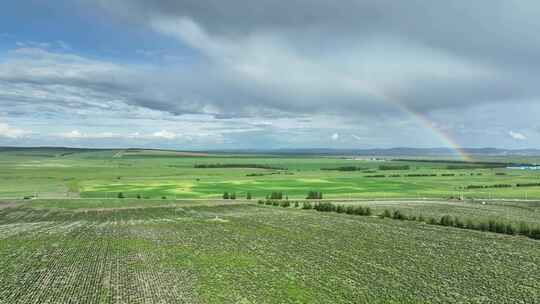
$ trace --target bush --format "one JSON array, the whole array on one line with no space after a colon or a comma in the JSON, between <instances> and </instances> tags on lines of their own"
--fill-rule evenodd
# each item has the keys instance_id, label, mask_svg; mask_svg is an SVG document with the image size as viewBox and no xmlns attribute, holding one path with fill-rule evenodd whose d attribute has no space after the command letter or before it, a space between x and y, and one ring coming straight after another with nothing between
<instances>
[{"instance_id":1,"label":"bush","mask_svg":"<svg viewBox=\"0 0 540 304\"><path fill-rule=\"evenodd\" d=\"M125 198L124 194L122 193L124 192L119 192L117 195L118 198L121 199Z\"/></svg>"},{"instance_id":2,"label":"bush","mask_svg":"<svg viewBox=\"0 0 540 304\"><path fill-rule=\"evenodd\" d=\"M323 202L323 203L316 204L314 207L315 210L322 212L331 212L336 211L336 206L331 203L327 202Z\"/></svg>"},{"instance_id":3,"label":"bush","mask_svg":"<svg viewBox=\"0 0 540 304\"><path fill-rule=\"evenodd\" d=\"M518 233L522 235L529 235L531 231L530 227L525 223L523 222L519 225L518 229Z\"/></svg>"},{"instance_id":4,"label":"bush","mask_svg":"<svg viewBox=\"0 0 540 304\"><path fill-rule=\"evenodd\" d=\"M313 209L313 207L310 202L303 202L302 209L307 210Z\"/></svg>"},{"instance_id":5,"label":"bush","mask_svg":"<svg viewBox=\"0 0 540 304\"><path fill-rule=\"evenodd\" d=\"M322 192L313 191L309 191L307 196L306 199L319 199L319 200L323 198L323 196Z\"/></svg>"},{"instance_id":6,"label":"bush","mask_svg":"<svg viewBox=\"0 0 540 304\"><path fill-rule=\"evenodd\" d=\"M297 201L294 202L294 207L297 208L299 207L299 202Z\"/></svg>"},{"instance_id":7,"label":"bush","mask_svg":"<svg viewBox=\"0 0 540 304\"><path fill-rule=\"evenodd\" d=\"M366 215L366 210L365 208L361 206L356 206L358 207L354 208L354 214L357 215L363 216Z\"/></svg>"},{"instance_id":8,"label":"bush","mask_svg":"<svg viewBox=\"0 0 540 304\"><path fill-rule=\"evenodd\" d=\"M432 217L428 220L428 224L433 225L437 225L438 223L436 219Z\"/></svg>"},{"instance_id":9,"label":"bush","mask_svg":"<svg viewBox=\"0 0 540 304\"><path fill-rule=\"evenodd\" d=\"M363 215L368 216L372 216L372 214L373 214L371 209L368 207L365 208L365 214Z\"/></svg>"},{"instance_id":10,"label":"bush","mask_svg":"<svg viewBox=\"0 0 540 304\"><path fill-rule=\"evenodd\" d=\"M533 228L535 229L531 229L528 235L528 237L535 239L540 239L540 228Z\"/></svg>"},{"instance_id":11,"label":"bush","mask_svg":"<svg viewBox=\"0 0 540 304\"><path fill-rule=\"evenodd\" d=\"M452 226L454 225L454 221L452 217L448 215L445 215L441 217L439 224L443 226Z\"/></svg>"},{"instance_id":12,"label":"bush","mask_svg":"<svg viewBox=\"0 0 540 304\"><path fill-rule=\"evenodd\" d=\"M224 192L223 197L223 199L229 199L229 193L228 192Z\"/></svg>"},{"instance_id":13,"label":"bush","mask_svg":"<svg viewBox=\"0 0 540 304\"><path fill-rule=\"evenodd\" d=\"M264 204L264 201L262 200L258 200L258 202L256 203L260 204Z\"/></svg>"},{"instance_id":14,"label":"bush","mask_svg":"<svg viewBox=\"0 0 540 304\"><path fill-rule=\"evenodd\" d=\"M285 200L286 201L282 201L280 205L280 206L286 208L291 206L289 205L291 205L289 201Z\"/></svg>"},{"instance_id":15,"label":"bush","mask_svg":"<svg viewBox=\"0 0 540 304\"><path fill-rule=\"evenodd\" d=\"M252 198L252 196L250 192L247 192L246 197L247 200L251 200Z\"/></svg>"},{"instance_id":16,"label":"bush","mask_svg":"<svg viewBox=\"0 0 540 304\"><path fill-rule=\"evenodd\" d=\"M355 210L354 206L347 206L345 210L346 215L347 214L351 214L349 215L355 214Z\"/></svg>"},{"instance_id":17,"label":"bush","mask_svg":"<svg viewBox=\"0 0 540 304\"><path fill-rule=\"evenodd\" d=\"M229 197L229 199L234 200L236 200L236 193L233 192Z\"/></svg>"},{"instance_id":18,"label":"bush","mask_svg":"<svg viewBox=\"0 0 540 304\"><path fill-rule=\"evenodd\" d=\"M408 218L407 216L401 213L402 212L398 210L394 210L393 214L392 212L392 217L393 219L402 220L407 220Z\"/></svg>"},{"instance_id":19,"label":"bush","mask_svg":"<svg viewBox=\"0 0 540 304\"><path fill-rule=\"evenodd\" d=\"M380 165L379 168L379 170L383 171L386 170L410 170L410 166L408 165Z\"/></svg>"},{"instance_id":20,"label":"bush","mask_svg":"<svg viewBox=\"0 0 540 304\"><path fill-rule=\"evenodd\" d=\"M277 200L281 200L283 197L283 193L281 192L272 192L270 196L270 199Z\"/></svg>"},{"instance_id":21,"label":"bush","mask_svg":"<svg viewBox=\"0 0 540 304\"><path fill-rule=\"evenodd\" d=\"M382 218L392 218L391 212L388 210L386 208L380 216Z\"/></svg>"}]
</instances>

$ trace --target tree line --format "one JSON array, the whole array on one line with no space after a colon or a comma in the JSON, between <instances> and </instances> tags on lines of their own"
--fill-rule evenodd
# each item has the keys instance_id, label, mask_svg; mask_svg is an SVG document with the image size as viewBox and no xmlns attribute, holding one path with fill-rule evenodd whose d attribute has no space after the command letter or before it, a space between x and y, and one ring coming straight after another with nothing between
<instances>
[{"instance_id":1,"label":"tree line","mask_svg":"<svg viewBox=\"0 0 540 304\"><path fill-rule=\"evenodd\" d=\"M250 168L261 169L282 170L287 170L286 168L276 167L268 165L260 164L237 164L239 163L233 164L227 164L217 163L215 164L196 164L195 163L194 168L208 169L209 168Z\"/></svg>"}]
</instances>

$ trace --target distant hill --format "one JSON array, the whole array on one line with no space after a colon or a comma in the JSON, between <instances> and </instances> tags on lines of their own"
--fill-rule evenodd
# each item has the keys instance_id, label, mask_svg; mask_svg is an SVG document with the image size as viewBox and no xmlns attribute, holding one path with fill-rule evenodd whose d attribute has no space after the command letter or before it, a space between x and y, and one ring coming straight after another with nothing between
<instances>
[{"instance_id":1,"label":"distant hill","mask_svg":"<svg viewBox=\"0 0 540 304\"><path fill-rule=\"evenodd\" d=\"M254 154L277 155L322 155L335 156L339 155L356 156L429 156L435 157L456 156L455 151L449 148L423 148L401 147L382 149L337 149L327 148L273 149L223 149L191 151L187 150L151 149L125 148L127 149L104 149L57 147L0 147L0 152L36 153L62 155L67 154L86 152L109 151L123 151L122 154L129 155L161 155L168 154L172 156L209 156L209 154ZM488 148L464 148L462 151L472 156L476 155L489 156L540 156L540 149L510 149Z\"/></svg>"},{"instance_id":2,"label":"distant hill","mask_svg":"<svg viewBox=\"0 0 540 304\"><path fill-rule=\"evenodd\" d=\"M343 155L366 156L451 156L456 155L455 151L449 148L422 148L400 147L395 148L381 149L342 149L320 148L296 149L251 150L236 150L212 151L215 153L219 152L236 153L271 154L290 155ZM498 156L540 156L540 149L522 149L518 150L491 148L466 148L461 150L469 155Z\"/></svg>"}]
</instances>

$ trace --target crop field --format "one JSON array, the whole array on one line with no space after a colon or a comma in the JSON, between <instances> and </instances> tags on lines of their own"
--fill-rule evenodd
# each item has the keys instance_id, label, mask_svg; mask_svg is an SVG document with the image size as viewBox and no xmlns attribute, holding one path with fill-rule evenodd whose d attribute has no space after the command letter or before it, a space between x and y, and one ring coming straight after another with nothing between
<instances>
[{"instance_id":1,"label":"crop field","mask_svg":"<svg viewBox=\"0 0 540 304\"><path fill-rule=\"evenodd\" d=\"M540 303L540 242L522 237L428 225L422 223L303 210L299 208L281 208L244 201L106 200L89 199L69 200L8 200L0 204L0 303L302 303ZM520 211L516 203L499 203L493 206L462 202L455 206L439 202L410 202L387 202L379 208L403 208L436 214L456 212L483 217L483 213L477 209L485 207L489 215L505 217L509 221L525 220L538 223L540 219L539 206L529 202L530 211ZM377 203L360 202L376 209Z\"/></svg>"},{"instance_id":2,"label":"crop field","mask_svg":"<svg viewBox=\"0 0 540 304\"><path fill-rule=\"evenodd\" d=\"M25 303L404 303L540 303L540 242L530 233L499 233L435 224L427 220L447 216L465 223L493 222L517 229L525 226L540 232L540 171L509 169L487 157L470 164L438 159L426 161L406 157L395 159L307 156L245 155L146 150L9 149L0 153L0 304ZM362 216L302 209L306 195L323 195L310 202L370 209L372 213ZM404 215L411 221L384 216L385 212ZM507 163L522 163L522 159L495 159ZM265 198L279 195L277 204ZM234 195L235 199L224 199L224 192ZM540 161L533 158L526 160L531 163Z\"/></svg>"},{"instance_id":3,"label":"crop field","mask_svg":"<svg viewBox=\"0 0 540 304\"><path fill-rule=\"evenodd\" d=\"M117 198L120 192L125 198L159 199L218 199L226 192L235 192L239 198L245 197L248 192L256 199L263 198L275 191L283 192L288 198L303 199L310 190L322 191L325 198L339 199L380 198L392 199L399 198L439 198L460 197L484 199L540 199L540 171L486 167L485 165L445 163L438 160L431 162L414 162L406 158L402 160L336 157L256 155L233 155L181 152L130 150L87 150L38 149L29 151L9 150L0 152L0 197L10 199L36 196L42 198ZM518 158L496 159L485 157L478 161L531 162L540 162L537 158Z\"/></svg>"}]
</instances>

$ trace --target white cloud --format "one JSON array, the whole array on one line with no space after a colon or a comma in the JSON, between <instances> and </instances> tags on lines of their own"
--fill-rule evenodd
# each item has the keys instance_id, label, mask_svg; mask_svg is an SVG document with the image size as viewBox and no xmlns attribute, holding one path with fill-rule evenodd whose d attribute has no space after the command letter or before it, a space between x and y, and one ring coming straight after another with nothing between
<instances>
[{"instance_id":1,"label":"white cloud","mask_svg":"<svg viewBox=\"0 0 540 304\"><path fill-rule=\"evenodd\" d=\"M57 135L63 138L70 139L105 139L119 137L121 135L110 132L92 133L83 133L78 130L73 130L70 132L61 133L57 134Z\"/></svg>"},{"instance_id":2,"label":"white cloud","mask_svg":"<svg viewBox=\"0 0 540 304\"><path fill-rule=\"evenodd\" d=\"M23 136L32 133L29 131L13 127L6 123L0 123L0 136L2 137L15 138L19 138Z\"/></svg>"},{"instance_id":3,"label":"white cloud","mask_svg":"<svg viewBox=\"0 0 540 304\"><path fill-rule=\"evenodd\" d=\"M337 133L333 133L335 134L332 134L331 139L335 141L337 141L340 137L341 136Z\"/></svg>"},{"instance_id":4,"label":"white cloud","mask_svg":"<svg viewBox=\"0 0 540 304\"><path fill-rule=\"evenodd\" d=\"M168 130L164 130L160 131L153 133L153 136L157 138L161 138L171 140L176 138L177 136L175 133L167 131Z\"/></svg>"},{"instance_id":5,"label":"white cloud","mask_svg":"<svg viewBox=\"0 0 540 304\"><path fill-rule=\"evenodd\" d=\"M527 136L522 133L518 132L510 131L508 133L513 139L518 140L527 140Z\"/></svg>"},{"instance_id":6,"label":"white cloud","mask_svg":"<svg viewBox=\"0 0 540 304\"><path fill-rule=\"evenodd\" d=\"M361 141L366 139L364 138L363 138L357 135L353 134L351 136L355 139Z\"/></svg>"}]
</instances>

